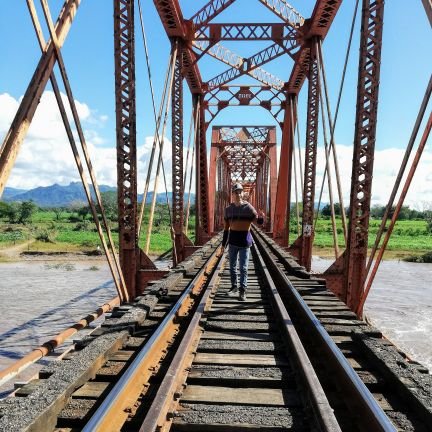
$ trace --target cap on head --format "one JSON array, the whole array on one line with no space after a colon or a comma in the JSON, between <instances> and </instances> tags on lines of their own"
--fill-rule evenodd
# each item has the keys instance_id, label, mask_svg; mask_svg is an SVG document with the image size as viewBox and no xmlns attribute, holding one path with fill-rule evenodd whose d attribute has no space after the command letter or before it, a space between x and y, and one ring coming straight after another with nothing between
<instances>
[{"instance_id":1,"label":"cap on head","mask_svg":"<svg viewBox=\"0 0 432 432\"><path fill-rule=\"evenodd\" d=\"M241 191L243 190L243 186L239 183L235 183L232 187L232 191L233 193L239 190Z\"/></svg>"}]
</instances>

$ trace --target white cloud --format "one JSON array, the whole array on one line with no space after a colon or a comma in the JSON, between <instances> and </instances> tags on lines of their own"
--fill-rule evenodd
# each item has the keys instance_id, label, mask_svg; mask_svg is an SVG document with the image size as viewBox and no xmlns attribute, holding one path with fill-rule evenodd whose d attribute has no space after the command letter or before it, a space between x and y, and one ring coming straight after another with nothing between
<instances>
[{"instance_id":1,"label":"white cloud","mask_svg":"<svg viewBox=\"0 0 432 432\"><path fill-rule=\"evenodd\" d=\"M50 91L46 91L43 95L25 139L21 147L15 164L12 170L7 186L17 188L28 189L40 186L46 186L56 183L64 185L80 179L54 94ZM100 115L95 115L85 103L75 101L78 113L81 120L91 160L95 171L98 184L105 184L113 186L117 185L117 159L115 147L108 147L102 146L106 142L92 126L106 121L108 116ZM1 94L0 99L0 137L2 141L21 102L7 94ZM138 190L140 194L144 187L147 167L153 143L153 137L147 137L144 143L137 148ZM165 138L164 143L163 158L168 188L171 191L171 141ZM165 190L162 170L160 171L157 191L161 192ZM150 189L153 191L158 152L154 160ZM68 107L66 95L62 94L64 105ZM75 141L79 148L79 141L75 130ZM71 110L68 108L68 118L72 118ZM81 153L81 160L84 165L84 159Z\"/></svg>"},{"instance_id":2,"label":"white cloud","mask_svg":"<svg viewBox=\"0 0 432 432\"><path fill-rule=\"evenodd\" d=\"M79 177L53 92L47 91L43 95L8 182L7 186L26 189L41 186L46 186L54 183L67 184L72 181L79 181ZM99 184L116 185L117 165L116 148L107 146L98 130L101 122L106 122L107 116L95 112L84 103L77 101L77 108L82 121L89 151ZM372 195L372 204L385 204L389 198L405 149L389 148L375 151L374 172ZM432 202L432 156L430 148L426 147L405 202L412 207L421 207L424 202ZM351 146L338 145L337 150L345 207L349 204L352 152ZM154 137L146 137L143 144L137 147L138 192L142 194ZM19 105L19 101L7 94L1 94L0 99L0 139L4 137ZM165 138L163 156L168 190L171 190L172 168L171 141ZM319 148L318 159L316 201L318 198L321 184L325 158L323 149ZM157 159L156 155L153 168L149 190L153 190ZM163 192L165 188L161 170L158 185L158 191ZM335 176L332 175L335 200L338 202ZM327 203L329 199L326 184L322 201ZM65 106L68 106L64 94ZM293 202L295 198L293 190L292 195Z\"/></svg>"},{"instance_id":3,"label":"white cloud","mask_svg":"<svg viewBox=\"0 0 432 432\"><path fill-rule=\"evenodd\" d=\"M375 150L371 205L379 204L383 205L387 204L395 182L406 149L387 148L389 149ZM412 208L421 208L423 203L428 202L432 202L432 155L430 148L426 147L423 153L406 197L404 203ZM337 145L337 152L339 169L343 199L345 208L349 205L351 182L353 150L351 146L341 145ZM316 183L317 187L314 200L318 202L325 165L325 155L323 147L318 149ZM336 177L333 168L331 177L334 202L339 202L337 190ZM407 166L400 188L401 189L404 184L407 173L409 171L414 154L417 147L415 146ZM322 202L329 202L328 182L327 179L324 188ZM292 190L292 200L295 199L294 190ZM394 203L397 204L398 194Z\"/></svg>"}]
</instances>

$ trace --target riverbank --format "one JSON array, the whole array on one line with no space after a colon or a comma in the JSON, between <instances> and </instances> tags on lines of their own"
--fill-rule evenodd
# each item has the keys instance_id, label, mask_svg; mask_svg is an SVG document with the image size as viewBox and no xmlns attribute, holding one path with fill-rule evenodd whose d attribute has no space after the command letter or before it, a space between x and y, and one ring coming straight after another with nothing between
<instances>
[{"instance_id":1,"label":"riverbank","mask_svg":"<svg viewBox=\"0 0 432 432\"><path fill-rule=\"evenodd\" d=\"M92 261L106 261L105 254L98 248L84 248L77 245L61 243L47 243L35 241L28 241L26 242L8 246L3 245L0 248L0 262L35 261L65 261L72 260L81 261L85 260ZM430 250L407 250L403 249L399 250L395 250L391 249L386 251L383 258L385 260L406 260L412 262L429 262L427 257L432 257ZM320 247L314 246L312 255L324 259L335 259L335 252L333 247ZM152 260L159 258L161 254L151 252L150 256ZM343 251L343 247L339 251L339 256Z\"/></svg>"},{"instance_id":2,"label":"riverbank","mask_svg":"<svg viewBox=\"0 0 432 432\"><path fill-rule=\"evenodd\" d=\"M421 257L429 252L425 250L421 250L413 252L413 250L386 250L383 257L383 260L393 260L397 261L402 260L406 260L411 257ZM313 247L313 256L315 256L324 259L329 259L335 258L335 253L333 248L325 247ZM343 248L339 250L339 256L343 252ZM423 261L419 261L413 260L409 262L425 262ZM371 249L368 250L368 256L372 250Z\"/></svg>"},{"instance_id":3,"label":"riverbank","mask_svg":"<svg viewBox=\"0 0 432 432\"><path fill-rule=\"evenodd\" d=\"M0 263L27 262L31 262L58 261L62 262L73 261L106 262L105 254L98 248L95 249L91 248L79 249L81 248L70 247L64 248L64 244L59 245L49 248L41 248L35 247L35 242L26 242L21 244L0 248ZM149 255L152 260L158 259L160 255L154 254Z\"/></svg>"}]
</instances>

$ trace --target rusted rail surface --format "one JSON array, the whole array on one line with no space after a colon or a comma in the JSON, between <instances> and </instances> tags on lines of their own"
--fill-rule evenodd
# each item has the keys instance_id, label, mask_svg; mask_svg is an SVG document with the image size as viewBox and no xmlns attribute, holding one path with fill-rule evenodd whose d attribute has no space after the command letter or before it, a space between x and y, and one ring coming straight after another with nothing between
<instances>
[{"instance_id":1,"label":"rusted rail surface","mask_svg":"<svg viewBox=\"0 0 432 432\"><path fill-rule=\"evenodd\" d=\"M121 306L99 331L100 336L58 366L44 369L40 378L17 391L16 397L0 403L0 430L41 430L204 431L226 431L337 430L350 431L382 430L427 431L432 423L431 378L421 366L409 361L377 331L358 319L347 307L325 288L324 281L312 277L268 237L256 231L256 245L250 265L248 298L245 303L225 294L230 287L228 266L217 258L219 241L217 237L164 280L154 284L135 304ZM42 404L39 399L51 391L65 375L71 375L72 364L83 362L82 353L98 345L102 347L53 401L25 427L16 418L32 416L26 412L28 405Z\"/></svg>"}]
</instances>

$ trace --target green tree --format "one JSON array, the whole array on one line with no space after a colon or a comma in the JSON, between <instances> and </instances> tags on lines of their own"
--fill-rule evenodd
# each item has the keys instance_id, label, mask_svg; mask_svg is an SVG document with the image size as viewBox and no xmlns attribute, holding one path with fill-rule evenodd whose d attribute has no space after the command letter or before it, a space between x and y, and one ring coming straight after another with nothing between
<instances>
[{"instance_id":1,"label":"green tree","mask_svg":"<svg viewBox=\"0 0 432 432\"><path fill-rule=\"evenodd\" d=\"M432 234L432 210L426 210L422 213L424 214L424 218L427 224L427 230L429 234Z\"/></svg>"},{"instance_id":2,"label":"green tree","mask_svg":"<svg viewBox=\"0 0 432 432\"><path fill-rule=\"evenodd\" d=\"M88 206L83 206L77 210L78 216L84 221L91 213L90 207Z\"/></svg>"},{"instance_id":3,"label":"green tree","mask_svg":"<svg viewBox=\"0 0 432 432\"><path fill-rule=\"evenodd\" d=\"M384 206L379 205L375 205L371 207L370 214L371 218L380 219L382 218L385 212L386 207Z\"/></svg>"},{"instance_id":4,"label":"green tree","mask_svg":"<svg viewBox=\"0 0 432 432\"><path fill-rule=\"evenodd\" d=\"M18 220L19 223L25 224L31 221L32 216L35 212L37 208L37 206L31 201L25 201L21 203L19 207Z\"/></svg>"},{"instance_id":5,"label":"green tree","mask_svg":"<svg viewBox=\"0 0 432 432\"><path fill-rule=\"evenodd\" d=\"M112 221L116 221L118 218L118 211L117 192L115 191L107 191L101 193L102 202L105 212L107 219L111 220Z\"/></svg>"},{"instance_id":6,"label":"green tree","mask_svg":"<svg viewBox=\"0 0 432 432\"><path fill-rule=\"evenodd\" d=\"M398 215L397 220L405 220L409 219L410 211L409 207L407 206L402 206ZM396 206L392 206L388 216L388 219L391 219L393 216L395 212L396 208Z\"/></svg>"},{"instance_id":7,"label":"green tree","mask_svg":"<svg viewBox=\"0 0 432 432\"><path fill-rule=\"evenodd\" d=\"M9 215L11 205L5 202L1 201L0 202L0 218L7 218Z\"/></svg>"},{"instance_id":8,"label":"green tree","mask_svg":"<svg viewBox=\"0 0 432 432\"><path fill-rule=\"evenodd\" d=\"M55 219L58 221L60 220L62 215L64 211L64 209L60 207L57 207L52 209L55 215Z\"/></svg>"},{"instance_id":9,"label":"green tree","mask_svg":"<svg viewBox=\"0 0 432 432\"><path fill-rule=\"evenodd\" d=\"M324 216L331 216L331 206L329 203L322 208L321 213ZM341 213L341 207L339 203L334 203L334 209L335 215L340 215Z\"/></svg>"},{"instance_id":10,"label":"green tree","mask_svg":"<svg viewBox=\"0 0 432 432\"><path fill-rule=\"evenodd\" d=\"M7 218L9 223L17 223L19 219L19 204L15 202L11 202L10 204L6 204L3 209L4 211L4 217L6 217Z\"/></svg>"}]
</instances>

